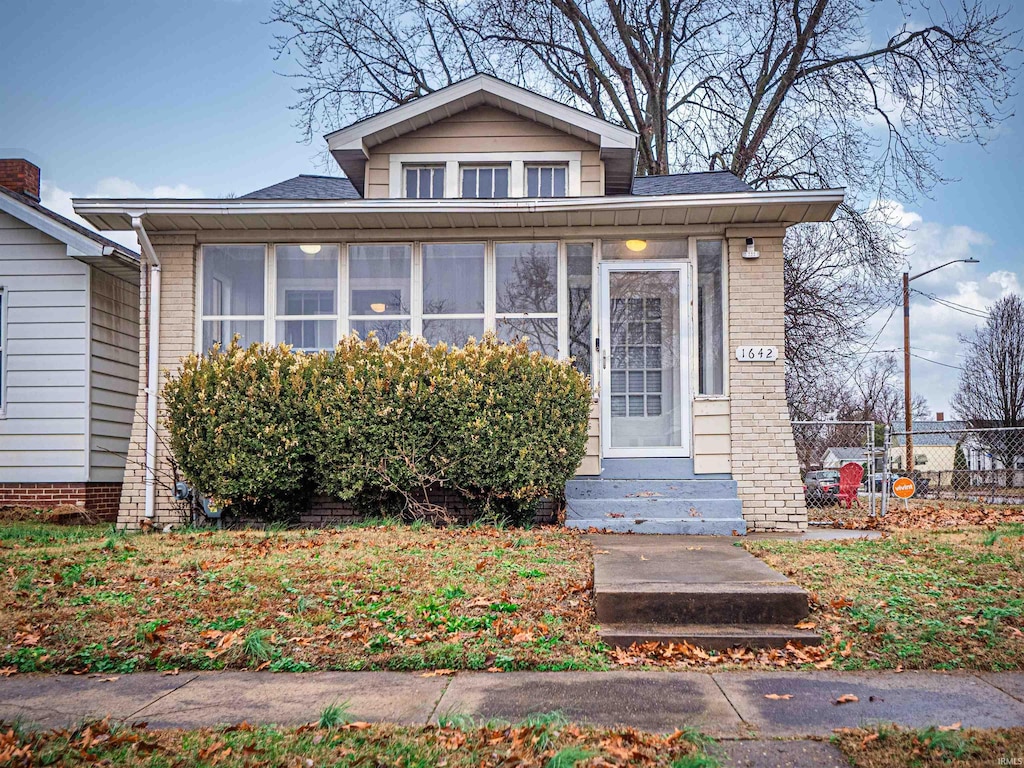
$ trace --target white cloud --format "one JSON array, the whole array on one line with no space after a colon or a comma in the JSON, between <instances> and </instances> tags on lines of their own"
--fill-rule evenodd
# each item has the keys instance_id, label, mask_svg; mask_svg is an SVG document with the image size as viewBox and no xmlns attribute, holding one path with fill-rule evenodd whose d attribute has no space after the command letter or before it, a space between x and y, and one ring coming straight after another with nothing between
<instances>
[{"instance_id":1,"label":"white cloud","mask_svg":"<svg viewBox=\"0 0 1024 768\"><path fill-rule=\"evenodd\" d=\"M184 184L170 185L159 185L149 188L143 187L132 181L115 177L106 177L98 181L90 192L81 194L66 190L52 182L44 180L41 185L41 204L49 209L95 231L95 228L75 213L71 201L75 197L122 198L182 198L203 197L202 190ZM139 246L134 231L105 231L102 235L137 251Z\"/></svg>"},{"instance_id":2,"label":"white cloud","mask_svg":"<svg viewBox=\"0 0 1024 768\"><path fill-rule=\"evenodd\" d=\"M926 397L933 412L942 411L950 415L949 401L959 382L959 371L945 366L958 366L963 358L959 335L970 335L984 320L982 316L994 302L1008 294L1021 292L1020 278L1017 273L1006 270L984 271L983 265L957 263L911 282L911 350L917 357L912 358L912 390ZM992 241L986 234L963 225L950 225L924 220L919 213L907 209L900 203L888 201L886 205L892 220L903 227L902 245L907 249L910 272L918 273L956 259L972 257L981 258ZM879 337L875 349L896 351L902 358L903 340L902 312L897 308ZM868 334L872 338L889 315L888 311L878 312ZM921 358L937 361L941 366Z\"/></svg>"}]
</instances>

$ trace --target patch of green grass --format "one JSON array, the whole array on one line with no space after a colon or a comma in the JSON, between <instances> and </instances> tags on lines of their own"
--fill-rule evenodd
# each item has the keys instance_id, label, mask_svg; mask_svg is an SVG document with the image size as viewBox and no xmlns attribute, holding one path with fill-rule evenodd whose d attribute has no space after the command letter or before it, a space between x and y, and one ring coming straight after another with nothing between
<instances>
[{"instance_id":1,"label":"patch of green grass","mask_svg":"<svg viewBox=\"0 0 1024 768\"><path fill-rule=\"evenodd\" d=\"M332 730L339 726L349 722L349 715L350 703L348 701L340 703L333 703L324 708L321 713L318 722L318 727L328 730Z\"/></svg>"},{"instance_id":2,"label":"patch of green grass","mask_svg":"<svg viewBox=\"0 0 1024 768\"><path fill-rule=\"evenodd\" d=\"M249 660L262 662L270 660L273 650L273 645L271 641L273 634L272 630L260 628L253 630L247 634L243 642L242 648L245 655Z\"/></svg>"},{"instance_id":3,"label":"patch of green grass","mask_svg":"<svg viewBox=\"0 0 1024 768\"><path fill-rule=\"evenodd\" d=\"M584 749L580 747L573 746L564 748L551 757L545 768L572 768L579 762L590 759L596 755L593 751Z\"/></svg>"}]
</instances>

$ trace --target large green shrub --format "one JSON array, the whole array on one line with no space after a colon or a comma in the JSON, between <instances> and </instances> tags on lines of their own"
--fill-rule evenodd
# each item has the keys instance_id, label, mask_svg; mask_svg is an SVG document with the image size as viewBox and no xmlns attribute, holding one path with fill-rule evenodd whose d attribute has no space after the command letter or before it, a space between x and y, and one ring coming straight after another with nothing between
<instances>
[{"instance_id":1,"label":"large green shrub","mask_svg":"<svg viewBox=\"0 0 1024 768\"><path fill-rule=\"evenodd\" d=\"M254 345L241 348L234 339L227 348L214 347L206 356L191 355L184 359L177 375L168 377L163 390L172 453L184 478L203 495L237 513L270 520L293 519L307 506L314 490L309 451L308 377L309 357L291 352L287 346Z\"/></svg>"},{"instance_id":2,"label":"large green shrub","mask_svg":"<svg viewBox=\"0 0 1024 768\"><path fill-rule=\"evenodd\" d=\"M483 510L522 519L540 497L560 494L582 459L585 450L590 402L589 383L569 364L529 351L525 344L502 344L490 333L482 342L472 341L460 349L433 345L405 336L383 347L374 339L344 338L332 355L322 355L314 366L311 393L316 473L321 491L366 507L397 501L406 512L431 508L427 491L441 487L454 490Z\"/></svg>"},{"instance_id":3,"label":"large green shrub","mask_svg":"<svg viewBox=\"0 0 1024 768\"><path fill-rule=\"evenodd\" d=\"M405 335L383 347L373 336L364 341L355 336L343 338L333 352L308 356L291 354L286 347L231 347L202 358L190 356L165 388L172 449L184 476L203 494L263 517L301 509L314 491L350 502L365 512L444 513L434 503L439 489L457 493L483 512L524 520L541 497L559 495L584 456L591 396L588 381L569 364L529 351L525 344L502 344L490 333L484 340L461 347L433 346Z\"/></svg>"}]
</instances>

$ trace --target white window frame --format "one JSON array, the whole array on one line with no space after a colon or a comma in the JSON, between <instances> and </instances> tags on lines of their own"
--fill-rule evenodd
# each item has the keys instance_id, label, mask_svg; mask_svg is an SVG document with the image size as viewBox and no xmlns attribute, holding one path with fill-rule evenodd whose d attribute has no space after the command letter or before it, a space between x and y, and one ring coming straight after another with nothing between
<instances>
[{"instance_id":1,"label":"white window frame","mask_svg":"<svg viewBox=\"0 0 1024 768\"><path fill-rule=\"evenodd\" d=\"M690 349L693 350L691 375L693 398L697 400L728 400L730 396L730 374L729 303L729 240L721 236L691 236L688 243L689 260L691 272L690 276L692 296ZM698 268L697 245L698 241L713 241L721 243L722 275L722 322L723 332L722 336L723 390L721 394L702 394L699 369L699 357L703 352L701 339L698 334Z\"/></svg>"},{"instance_id":2,"label":"white window frame","mask_svg":"<svg viewBox=\"0 0 1024 768\"><path fill-rule=\"evenodd\" d=\"M464 163L459 165L460 197L464 199L507 199L511 197L512 179L512 171L510 163L487 164L477 163ZM504 170L508 173L505 197L494 195L494 171ZM485 197L479 196L480 186L479 170L492 170L491 194ZM465 187L465 171L477 171L476 184L477 197L467 197Z\"/></svg>"},{"instance_id":3,"label":"white window frame","mask_svg":"<svg viewBox=\"0 0 1024 768\"><path fill-rule=\"evenodd\" d=\"M430 186L433 191L433 174L440 172L442 176L442 197L447 197L446 191L449 182L450 170L445 162L427 162L401 164L401 181L402 197L406 199L421 199L425 200L438 199L432 195L425 197L409 194L408 171L416 171L417 177L417 192L418 194L420 175L425 171L429 171L432 177Z\"/></svg>"},{"instance_id":4,"label":"white window frame","mask_svg":"<svg viewBox=\"0 0 1024 768\"><path fill-rule=\"evenodd\" d=\"M461 165L509 165L509 198L525 198L525 165L530 164L564 164L568 166L567 187L567 197L578 197L582 195L582 151L557 151L545 152L532 152L427 153L405 153L389 155L389 198L405 198L404 167L408 165L446 165L445 177L444 198L459 199L461 192Z\"/></svg>"},{"instance_id":5,"label":"white window frame","mask_svg":"<svg viewBox=\"0 0 1024 768\"><path fill-rule=\"evenodd\" d=\"M554 162L530 162L525 164L524 169L523 184L525 195L529 196L528 189L529 191L528 174L531 169L536 169L538 173L538 199L558 199L571 196L569 193L569 171L566 164ZM541 175L544 169L552 169L552 191L554 191L554 171L564 169L566 173L566 193L564 196L560 195L553 195L545 196L540 194L541 184Z\"/></svg>"},{"instance_id":6,"label":"white window frame","mask_svg":"<svg viewBox=\"0 0 1024 768\"><path fill-rule=\"evenodd\" d=\"M259 243L218 242L199 245L196 260L196 270L195 349L200 355L209 351L203 348L203 322L239 321L261 321L263 325L262 341L273 343L274 331L273 322L267 322L274 317L272 313L274 309L273 302L275 295L271 281L274 276L271 261L274 248L273 244ZM264 252L263 260L264 266L264 315L227 315L223 314L211 315L204 314L203 300L204 290L204 271L205 251L207 247L215 248L232 247L262 247Z\"/></svg>"},{"instance_id":7,"label":"white window frame","mask_svg":"<svg viewBox=\"0 0 1024 768\"><path fill-rule=\"evenodd\" d=\"M335 335L340 337L339 321L342 303L341 298L342 285L340 263L344 259L343 248L338 243L318 242L314 243L304 242L302 243L274 243L269 246L269 256L273 262L267 269L267 280L272 275L273 281L265 301L268 319L265 323L265 337L271 343L277 343L277 325L279 321L333 321L335 326ZM294 247L313 244L328 248L336 248L338 252L335 288L335 313L326 315L289 315L280 313L277 304L277 249L283 247ZM315 287L299 290L322 290Z\"/></svg>"},{"instance_id":8,"label":"white window frame","mask_svg":"<svg viewBox=\"0 0 1024 768\"><path fill-rule=\"evenodd\" d=\"M447 315L423 314L423 275L422 246L426 243L419 241L367 241L343 243L305 240L297 242L241 243L205 243L197 246L195 278L196 282L194 348L199 355L207 353L203 346L203 321L230 320L263 321L263 343L277 344L277 320L324 320L335 319L338 339L349 334L353 321L387 319L408 322L412 336L422 336L424 319L484 319L484 331L496 331L497 319L524 317L557 319L558 359L569 359L568 298L568 244L587 244L591 246L592 261L591 266L592 313L591 326L591 377L596 387L597 356L593 346L599 332L600 293L599 284L600 241L596 238L574 237L570 238L508 238L483 240L479 238L431 240L429 244L462 243L484 243L484 313L462 313ZM557 311L542 313L497 313L496 308L496 245L506 243L557 242ZM337 315L278 315L276 256L278 246L293 246L312 243L338 248ZM360 245L383 246L406 246L411 248L411 284L410 313L399 315L350 315L350 286L349 273L351 248ZM204 248L209 247L227 247L239 245L264 247L264 316L203 315ZM0 319L6 316L6 307L0 304Z\"/></svg>"}]
</instances>

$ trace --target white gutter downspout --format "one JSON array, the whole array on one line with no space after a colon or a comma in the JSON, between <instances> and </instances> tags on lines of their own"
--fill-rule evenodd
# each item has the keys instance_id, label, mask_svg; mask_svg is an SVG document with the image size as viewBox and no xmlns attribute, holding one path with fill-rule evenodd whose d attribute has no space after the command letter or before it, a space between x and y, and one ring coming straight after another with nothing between
<instances>
[{"instance_id":1,"label":"white gutter downspout","mask_svg":"<svg viewBox=\"0 0 1024 768\"><path fill-rule=\"evenodd\" d=\"M155 516L155 477L157 414L159 378L159 346L161 265L146 231L143 225L141 213L131 214L132 229L136 232L144 258L142 262L143 269L147 261L151 266L149 289L149 328L146 397L145 495L144 517L151 519Z\"/></svg>"}]
</instances>

